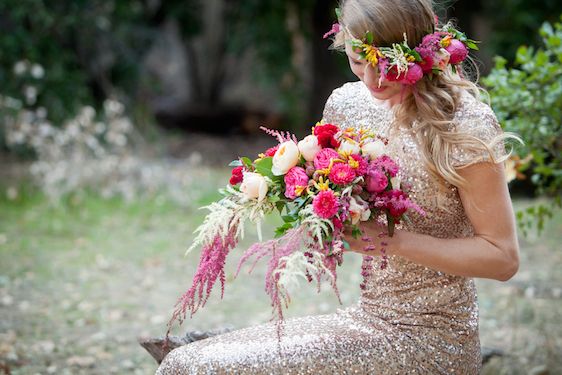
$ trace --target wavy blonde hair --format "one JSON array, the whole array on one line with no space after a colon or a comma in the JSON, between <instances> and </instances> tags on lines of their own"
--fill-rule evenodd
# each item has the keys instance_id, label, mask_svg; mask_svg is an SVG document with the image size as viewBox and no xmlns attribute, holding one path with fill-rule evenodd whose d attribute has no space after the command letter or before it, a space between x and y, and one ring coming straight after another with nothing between
<instances>
[{"instance_id":1,"label":"wavy blonde hair","mask_svg":"<svg viewBox=\"0 0 562 375\"><path fill-rule=\"evenodd\" d=\"M495 164L506 160L509 155L498 158L494 155L493 148L502 147L505 139L518 137L507 133L500 134L487 143L468 133L455 131L454 117L460 103L464 91L478 99L482 91L476 84L465 78L469 72L466 66L462 66L460 74L453 73L449 68L431 80L425 77L416 84L413 95L409 95L395 109L395 122L393 127L402 126L411 129L419 142L422 155L430 173L440 181L445 181L460 188L466 185L466 181L457 171L450 156L454 147L461 147L467 153L487 154ZM424 36L435 31L435 17L431 0L343 0L340 4L342 29L335 37L333 48L344 51L346 40L352 38L362 39L367 31L371 31L374 37L374 44L378 46L389 46L393 43L403 42L405 33L410 47L420 44ZM471 74L477 77L478 72L476 65L472 64Z\"/></svg>"}]
</instances>

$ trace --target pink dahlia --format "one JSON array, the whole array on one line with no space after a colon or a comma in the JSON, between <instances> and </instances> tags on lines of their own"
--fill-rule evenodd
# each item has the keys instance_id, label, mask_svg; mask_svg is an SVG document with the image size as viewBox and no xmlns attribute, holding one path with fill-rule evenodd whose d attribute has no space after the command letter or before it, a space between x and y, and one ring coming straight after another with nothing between
<instances>
[{"instance_id":1,"label":"pink dahlia","mask_svg":"<svg viewBox=\"0 0 562 375\"><path fill-rule=\"evenodd\" d=\"M452 39L449 46L445 48L447 52L451 55L449 60L450 64L457 64L465 60L468 54L468 50L464 44L460 41L456 39Z\"/></svg>"},{"instance_id":2,"label":"pink dahlia","mask_svg":"<svg viewBox=\"0 0 562 375\"><path fill-rule=\"evenodd\" d=\"M349 184L354 180L356 176L353 168L347 164L342 163L334 164L330 171L329 178L332 182L338 185L345 185Z\"/></svg>"},{"instance_id":3,"label":"pink dahlia","mask_svg":"<svg viewBox=\"0 0 562 375\"><path fill-rule=\"evenodd\" d=\"M339 205L337 198L332 190L326 190L320 192L313 200L313 209L315 214L320 217L324 219L329 219L337 213Z\"/></svg>"},{"instance_id":4,"label":"pink dahlia","mask_svg":"<svg viewBox=\"0 0 562 375\"><path fill-rule=\"evenodd\" d=\"M351 157L357 162L357 166L358 167L354 168L356 176L364 176L367 171L368 167L368 163L365 159L365 158L360 155L356 154L352 154Z\"/></svg>"},{"instance_id":5,"label":"pink dahlia","mask_svg":"<svg viewBox=\"0 0 562 375\"><path fill-rule=\"evenodd\" d=\"M314 166L316 170L328 168L331 160L333 159L337 159L339 158L339 154L334 150L330 148L324 148L317 154L314 160Z\"/></svg>"},{"instance_id":6,"label":"pink dahlia","mask_svg":"<svg viewBox=\"0 0 562 375\"><path fill-rule=\"evenodd\" d=\"M296 191L295 191L297 187L306 187L308 184L309 178L304 168L298 167L292 167L287 173L284 177L284 179L286 186L285 192L285 196L290 199L295 199L297 196Z\"/></svg>"}]
</instances>

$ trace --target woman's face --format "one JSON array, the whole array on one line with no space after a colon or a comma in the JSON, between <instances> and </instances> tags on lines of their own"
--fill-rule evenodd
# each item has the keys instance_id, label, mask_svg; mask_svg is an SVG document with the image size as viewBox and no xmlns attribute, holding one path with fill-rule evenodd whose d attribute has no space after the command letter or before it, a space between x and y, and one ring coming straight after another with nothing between
<instances>
[{"instance_id":1,"label":"woman's face","mask_svg":"<svg viewBox=\"0 0 562 375\"><path fill-rule=\"evenodd\" d=\"M382 80L379 87L379 82L380 76L377 67L374 67L365 60L361 60L359 54L355 52L349 43L346 43L346 52L352 72L362 81L369 90L374 98L383 101L388 101L391 106L400 102L400 100L405 93L403 90L403 85L399 83Z\"/></svg>"}]
</instances>

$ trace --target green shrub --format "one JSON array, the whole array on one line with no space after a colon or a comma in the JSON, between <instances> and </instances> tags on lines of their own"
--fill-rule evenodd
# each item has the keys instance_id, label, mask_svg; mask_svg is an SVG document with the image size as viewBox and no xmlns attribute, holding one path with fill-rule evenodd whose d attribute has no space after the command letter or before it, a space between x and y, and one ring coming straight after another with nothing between
<instances>
[{"instance_id":1,"label":"green shrub","mask_svg":"<svg viewBox=\"0 0 562 375\"><path fill-rule=\"evenodd\" d=\"M549 206L537 206L518 213L519 222L525 232L536 224L540 232L546 217L552 216L552 210L562 206L560 195L562 191L562 23L558 22L553 25L545 22L539 32L545 47L538 48L519 46L513 66L509 68L506 59L496 56L496 64L490 75L483 80L489 91L492 105L504 130L519 134L526 144L514 150L522 158L531 156L531 161L522 167L531 178L537 196L554 197L554 204Z\"/></svg>"}]
</instances>

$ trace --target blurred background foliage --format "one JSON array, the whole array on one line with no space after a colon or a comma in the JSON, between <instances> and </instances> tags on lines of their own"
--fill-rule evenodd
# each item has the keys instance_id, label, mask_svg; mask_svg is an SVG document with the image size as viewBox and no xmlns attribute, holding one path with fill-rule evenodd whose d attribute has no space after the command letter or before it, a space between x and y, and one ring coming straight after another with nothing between
<instances>
[{"instance_id":1,"label":"blurred background foliage","mask_svg":"<svg viewBox=\"0 0 562 375\"><path fill-rule=\"evenodd\" d=\"M41 124L62 128L88 105L100 114L107 99L123 103L141 139L152 141L163 128L181 129L187 137L201 131L225 135L255 133L262 124L274 128L283 127L301 133L320 118L325 101L332 89L352 78L343 56L328 50L329 42L320 37L334 22L336 1L297 0L209 0L135 0L107 1L63 0L52 3L41 0L5 0L0 3L0 75L3 85L0 95L0 148L21 155L37 155L36 147L14 142L8 147L7 128L28 123L27 130L39 129ZM493 105L505 129L520 134L527 142L525 147L515 149L521 160L514 162L520 176L529 176L530 182L516 183L516 188L530 194L557 196L560 191L560 30L556 25L562 12L562 3L556 0L530 1L517 0L485 1L448 0L437 4L440 18L454 18L467 33L482 42L482 49L476 56L483 74L492 74L482 82L489 86ZM548 216L548 211L541 210L539 217ZM535 31L545 22L540 34Z\"/></svg>"}]
</instances>

